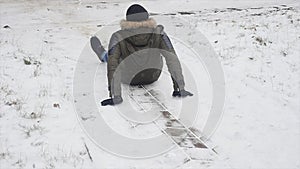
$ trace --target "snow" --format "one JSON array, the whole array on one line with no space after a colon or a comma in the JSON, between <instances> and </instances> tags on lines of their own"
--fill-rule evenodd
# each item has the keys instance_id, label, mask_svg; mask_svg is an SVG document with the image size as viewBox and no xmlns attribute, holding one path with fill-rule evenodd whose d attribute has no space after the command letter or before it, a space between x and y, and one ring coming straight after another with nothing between
<instances>
[{"instance_id":1,"label":"snow","mask_svg":"<svg viewBox=\"0 0 300 169\"><path fill-rule=\"evenodd\" d=\"M125 10L133 2L129 1L77 1L0 1L0 77L0 168L143 168L197 168L204 166L195 161L182 164L186 157L177 148L154 158L136 160L115 156L99 148L85 133L78 119L74 105L73 82L77 61L82 51L89 52L93 66L98 66L95 84L102 83L105 76L105 64L100 64L95 56L89 48L89 37L103 28L108 30L103 37L105 45L117 26L118 21L124 17ZM300 4L296 1L271 0L265 1L232 0L228 1L198 1L194 0L150 1L140 1L152 14L173 14L194 26L205 35L219 57L224 72L226 84L226 98L223 116L218 128L210 139L211 144L218 153L220 158L207 168L300 168L300 77L300 42ZM199 91L199 106L200 116L195 126L202 129L210 108L211 88L203 67L188 58L193 54L175 38L185 37L185 32L180 32L171 38L182 62L188 64L192 69L199 70L204 79L196 79ZM159 131L154 125L140 126L139 131L132 130L127 122L115 113L109 113L108 108L99 108L107 122L119 133L133 137L146 137L158 135ZM160 83L170 86L159 89L166 101L171 99L171 84L164 76ZM106 88L96 88L95 98L98 102L107 97ZM172 111L176 112L176 106L180 106L178 99L165 103L174 106ZM93 159L93 163L89 158L85 143ZM177 12L188 12L192 14L181 14ZM198 152L191 152L194 156Z\"/></svg>"}]
</instances>

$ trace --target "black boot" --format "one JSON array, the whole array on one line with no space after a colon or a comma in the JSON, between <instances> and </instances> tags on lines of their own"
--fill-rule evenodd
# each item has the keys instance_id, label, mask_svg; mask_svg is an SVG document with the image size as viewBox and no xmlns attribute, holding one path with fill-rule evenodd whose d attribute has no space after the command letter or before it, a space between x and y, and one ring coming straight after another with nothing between
<instances>
[{"instance_id":1,"label":"black boot","mask_svg":"<svg viewBox=\"0 0 300 169\"><path fill-rule=\"evenodd\" d=\"M104 62L104 58L102 58L104 55L105 50L100 41L96 36L92 36L90 40L91 46L93 50L97 55L100 60L100 61Z\"/></svg>"}]
</instances>

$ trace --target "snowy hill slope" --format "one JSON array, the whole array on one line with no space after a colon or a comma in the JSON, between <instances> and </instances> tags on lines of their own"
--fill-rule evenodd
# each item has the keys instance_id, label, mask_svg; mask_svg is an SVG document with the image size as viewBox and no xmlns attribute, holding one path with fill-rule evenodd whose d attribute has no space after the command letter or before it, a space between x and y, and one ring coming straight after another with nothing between
<instances>
[{"instance_id":1,"label":"snowy hill slope","mask_svg":"<svg viewBox=\"0 0 300 169\"><path fill-rule=\"evenodd\" d=\"M197 162L182 165L184 158L181 153L175 150L152 159L138 160L125 159L111 155L98 147L91 142L81 128L74 109L72 87L74 72L78 57L91 36L104 26L124 17L124 12L131 2L127 1L111 1L107 2L87 1L22 1L18 2L0 1L0 78L0 168L148 168L173 168L177 166L184 168L197 168ZM195 26L207 37L218 55L223 67L226 81L226 106L224 110L223 119L218 129L211 139L217 151L224 157L231 168L300 168L300 135L299 131L300 125L299 104L300 100L300 57L300 13L300 5L291 1L287 2L279 1L242 2L238 1L213 3L206 1L191 1L182 4L178 1L173 1L174 8L165 9L169 2L147 1L141 1L154 15L175 15ZM174 44L178 53L185 52L178 42ZM87 146L93 159L93 163L89 158L85 145ZM95 64L99 64L95 58Z\"/></svg>"}]
</instances>

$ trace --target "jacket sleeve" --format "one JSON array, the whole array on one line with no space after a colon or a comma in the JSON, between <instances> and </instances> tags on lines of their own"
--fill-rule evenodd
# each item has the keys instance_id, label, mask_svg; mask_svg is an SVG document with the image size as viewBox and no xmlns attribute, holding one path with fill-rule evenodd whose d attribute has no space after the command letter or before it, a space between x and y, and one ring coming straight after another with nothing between
<instances>
[{"instance_id":1,"label":"jacket sleeve","mask_svg":"<svg viewBox=\"0 0 300 169\"><path fill-rule=\"evenodd\" d=\"M184 78L182 72L182 68L177 55L169 38L165 32L162 32L161 34L161 38L160 45L161 53L165 58L168 69L169 73L170 72L173 83L173 87L175 91L182 90L184 89L185 85Z\"/></svg>"},{"instance_id":2,"label":"jacket sleeve","mask_svg":"<svg viewBox=\"0 0 300 169\"><path fill-rule=\"evenodd\" d=\"M120 77L114 77L114 74L118 67L120 62L121 52L118 37L116 33L114 33L111 37L109 45L108 56L107 71L108 85L109 95L110 97L117 96L121 96L121 86Z\"/></svg>"}]
</instances>

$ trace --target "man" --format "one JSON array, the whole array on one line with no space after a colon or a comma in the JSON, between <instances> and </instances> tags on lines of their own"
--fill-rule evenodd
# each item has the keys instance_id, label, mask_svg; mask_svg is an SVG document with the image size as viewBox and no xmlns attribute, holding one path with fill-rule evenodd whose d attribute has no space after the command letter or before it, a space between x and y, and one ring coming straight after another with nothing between
<instances>
[{"instance_id":1,"label":"man","mask_svg":"<svg viewBox=\"0 0 300 169\"><path fill-rule=\"evenodd\" d=\"M134 4L129 7L126 14L126 20L122 20L120 23L121 29L113 34L110 40L108 53L106 52L98 38L94 36L91 39L91 45L93 50L102 62L107 62L107 73L109 94L110 98L101 102L101 106L121 104L123 100L121 96L121 82L131 85L142 85L151 84L159 79L163 65L162 55L165 58L167 66L172 78L174 91L172 95L175 97L183 97L194 95L184 89L185 84L181 66L170 39L164 31L163 25L157 25L154 19L150 18L147 10L140 5Z\"/></svg>"}]
</instances>

